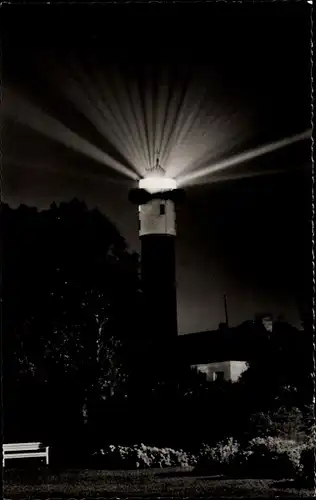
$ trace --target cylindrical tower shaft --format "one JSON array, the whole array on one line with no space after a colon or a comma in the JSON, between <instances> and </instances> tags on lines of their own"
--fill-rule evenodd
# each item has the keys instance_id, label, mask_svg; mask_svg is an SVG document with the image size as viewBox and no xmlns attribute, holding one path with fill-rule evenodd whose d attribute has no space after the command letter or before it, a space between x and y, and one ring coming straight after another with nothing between
<instances>
[{"instance_id":1,"label":"cylindrical tower shaft","mask_svg":"<svg viewBox=\"0 0 316 500\"><path fill-rule=\"evenodd\" d=\"M147 203L139 206L139 214L141 246L141 266L144 301L145 320L154 338L169 338L177 335L177 309L176 286L175 253L175 237L176 233L175 220L175 209L174 202L170 200L153 199Z\"/></svg>"},{"instance_id":2,"label":"cylindrical tower shaft","mask_svg":"<svg viewBox=\"0 0 316 500\"><path fill-rule=\"evenodd\" d=\"M148 177L139 181L139 188L130 191L130 200L139 207L139 232L141 243L141 266L143 298L143 314L145 326L145 330L152 339L171 339L177 335L177 307L176 284L175 248L176 222L175 203L181 199L182 191L177 189L175 180L162 177Z\"/></svg>"}]
</instances>

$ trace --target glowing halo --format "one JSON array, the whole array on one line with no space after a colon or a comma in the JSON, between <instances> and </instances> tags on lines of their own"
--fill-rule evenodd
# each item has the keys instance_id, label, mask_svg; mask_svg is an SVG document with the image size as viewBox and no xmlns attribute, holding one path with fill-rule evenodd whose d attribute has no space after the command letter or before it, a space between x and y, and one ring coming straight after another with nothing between
<instances>
[{"instance_id":1,"label":"glowing halo","mask_svg":"<svg viewBox=\"0 0 316 500\"><path fill-rule=\"evenodd\" d=\"M139 181L139 189L143 189L147 191L152 194L160 192L171 191L177 189L177 183L175 179L156 176L158 177L148 177L144 178Z\"/></svg>"}]
</instances>

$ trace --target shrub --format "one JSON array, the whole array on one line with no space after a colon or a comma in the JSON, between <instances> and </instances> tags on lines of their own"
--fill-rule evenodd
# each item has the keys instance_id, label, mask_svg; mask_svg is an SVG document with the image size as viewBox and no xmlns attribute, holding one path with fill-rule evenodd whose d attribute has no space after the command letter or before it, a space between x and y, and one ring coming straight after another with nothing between
<instances>
[{"instance_id":1,"label":"shrub","mask_svg":"<svg viewBox=\"0 0 316 500\"><path fill-rule=\"evenodd\" d=\"M295 477L300 473L301 467L300 458L305 445L299 444L293 440L287 440L272 436L264 438L260 437L250 440L244 449L240 451L239 456L235 458L239 461L240 467L244 474L260 477L287 478L291 478Z\"/></svg>"},{"instance_id":2,"label":"shrub","mask_svg":"<svg viewBox=\"0 0 316 500\"><path fill-rule=\"evenodd\" d=\"M301 476L306 483L311 486L316 486L316 477L315 473L316 469L315 465L316 463L316 428L315 424L312 428L307 441L301 455L301 459L300 463L301 467Z\"/></svg>"},{"instance_id":3,"label":"shrub","mask_svg":"<svg viewBox=\"0 0 316 500\"><path fill-rule=\"evenodd\" d=\"M256 477L273 478L292 478L297 476L300 472L302 467L301 462L301 454L306 445L299 444L291 440L286 440L270 436L265 438L260 437L252 439L243 446L232 438L219 442L216 446L212 447L204 445L200 451L197 461L196 471L211 474L223 473L222 474Z\"/></svg>"},{"instance_id":4,"label":"shrub","mask_svg":"<svg viewBox=\"0 0 316 500\"><path fill-rule=\"evenodd\" d=\"M302 451L301 458L301 467L302 471L301 472L303 480L310 486L315 486L316 482L315 472L316 456L316 450L315 446L308 446Z\"/></svg>"},{"instance_id":5,"label":"shrub","mask_svg":"<svg viewBox=\"0 0 316 500\"><path fill-rule=\"evenodd\" d=\"M235 466L236 460L240 450L240 444L231 437L219 442L214 446L203 445L197 458L196 470L200 472L204 471L211 474L232 472Z\"/></svg>"},{"instance_id":6,"label":"shrub","mask_svg":"<svg viewBox=\"0 0 316 500\"><path fill-rule=\"evenodd\" d=\"M310 447L316 446L316 425L314 424L311 428L309 433L308 436L307 442L307 446Z\"/></svg>"},{"instance_id":7,"label":"shrub","mask_svg":"<svg viewBox=\"0 0 316 500\"><path fill-rule=\"evenodd\" d=\"M194 456L182 450L176 450L169 448L158 448L141 444L139 445L127 446L111 445L106 448L94 453L95 460L101 465L107 468L116 469L131 469L155 467L188 467L194 465L196 460Z\"/></svg>"},{"instance_id":8,"label":"shrub","mask_svg":"<svg viewBox=\"0 0 316 500\"><path fill-rule=\"evenodd\" d=\"M247 432L249 437L259 437L278 436L287 439L299 441L303 441L308 433L308 427L306 424L306 420L301 410L294 407L289 409L285 407L281 407L274 411L256 413L250 416Z\"/></svg>"}]
</instances>

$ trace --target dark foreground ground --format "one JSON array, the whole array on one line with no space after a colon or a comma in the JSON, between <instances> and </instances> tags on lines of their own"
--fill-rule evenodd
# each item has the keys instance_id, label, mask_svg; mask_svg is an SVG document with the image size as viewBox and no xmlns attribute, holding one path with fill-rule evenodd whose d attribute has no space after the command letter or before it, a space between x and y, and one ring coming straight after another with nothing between
<instances>
[{"instance_id":1,"label":"dark foreground ground","mask_svg":"<svg viewBox=\"0 0 316 500\"><path fill-rule=\"evenodd\" d=\"M92 498L141 498L170 497L181 498L185 497L232 498L308 498L315 496L314 490L295 487L295 483L291 481L277 481L270 479L238 479L216 476L197 475L191 470L169 469L129 471L81 470L70 470L59 472L42 467L25 470L6 468L3 475L4 493L3 497L7 500L35 499L40 500L51 498L65 499Z\"/></svg>"}]
</instances>

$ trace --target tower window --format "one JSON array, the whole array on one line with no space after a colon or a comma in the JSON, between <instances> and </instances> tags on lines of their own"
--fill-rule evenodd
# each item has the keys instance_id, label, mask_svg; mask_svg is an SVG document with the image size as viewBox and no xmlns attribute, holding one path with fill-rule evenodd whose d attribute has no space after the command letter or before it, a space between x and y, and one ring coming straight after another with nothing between
<instances>
[{"instance_id":1,"label":"tower window","mask_svg":"<svg viewBox=\"0 0 316 500\"><path fill-rule=\"evenodd\" d=\"M164 204L160 204L160 215L165 215L165 206Z\"/></svg>"}]
</instances>

